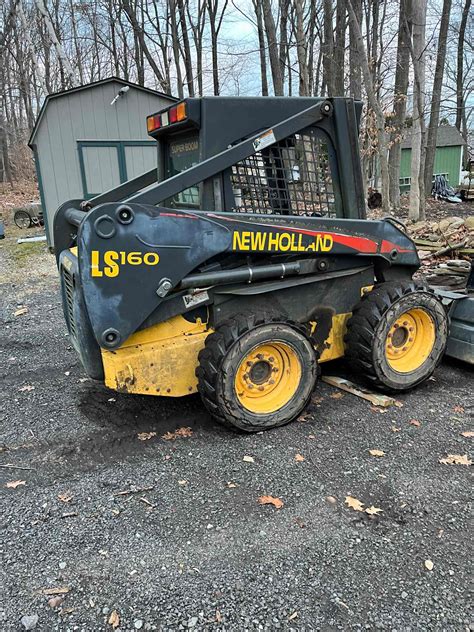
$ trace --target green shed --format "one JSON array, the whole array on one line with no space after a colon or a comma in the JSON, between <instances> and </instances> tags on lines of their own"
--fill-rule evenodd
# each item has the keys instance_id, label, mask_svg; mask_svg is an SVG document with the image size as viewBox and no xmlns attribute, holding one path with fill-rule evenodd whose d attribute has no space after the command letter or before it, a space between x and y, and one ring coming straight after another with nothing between
<instances>
[{"instance_id":1,"label":"green shed","mask_svg":"<svg viewBox=\"0 0 474 632\"><path fill-rule=\"evenodd\" d=\"M461 134L454 126L448 125L441 125L438 129L433 179L435 175L444 175L447 179L450 185L454 188L459 186L462 167L463 147L465 142ZM407 129L405 138L402 142L402 147L400 171L400 192L403 193L410 190L411 178L411 146L412 142L411 129Z\"/></svg>"}]
</instances>

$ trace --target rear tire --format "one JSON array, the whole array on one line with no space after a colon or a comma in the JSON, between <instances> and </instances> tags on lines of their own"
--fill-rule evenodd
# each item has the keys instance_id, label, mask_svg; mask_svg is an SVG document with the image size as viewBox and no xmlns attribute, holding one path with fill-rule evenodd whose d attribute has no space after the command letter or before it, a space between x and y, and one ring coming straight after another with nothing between
<instances>
[{"instance_id":1,"label":"rear tire","mask_svg":"<svg viewBox=\"0 0 474 632\"><path fill-rule=\"evenodd\" d=\"M443 306L430 289L423 284L415 282L389 282L381 284L363 298L355 309L347 324L346 345L346 357L351 364L351 368L372 385L384 390L401 391L412 388L430 377L442 358L447 343L448 331L448 319Z\"/></svg>"},{"instance_id":2,"label":"rear tire","mask_svg":"<svg viewBox=\"0 0 474 632\"><path fill-rule=\"evenodd\" d=\"M206 407L215 418L226 426L232 426L246 432L256 432L273 428L289 423L299 415L308 403L317 380L317 355L303 326L277 317L249 315L233 317L206 338L205 348L199 353L199 365L195 372L198 378L198 390Z\"/></svg>"}]
</instances>

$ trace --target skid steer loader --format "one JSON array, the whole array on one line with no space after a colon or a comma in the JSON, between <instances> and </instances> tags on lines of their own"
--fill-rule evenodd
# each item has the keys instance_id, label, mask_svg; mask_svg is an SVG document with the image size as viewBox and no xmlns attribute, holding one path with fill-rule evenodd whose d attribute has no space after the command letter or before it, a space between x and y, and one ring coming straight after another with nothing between
<instances>
[{"instance_id":1,"label":"skid steer loader","mask_svg":"<svg viewBox=\"0 0 474 632\"><path fill-rule=\"evenodd\" d=\"M70 200L57 210L54 227L57 260L61 277L65 318L74 345L89 376L120 392L177 397L199 392L208 411L222 423L250 432L276 427L295 419L307 405L318 378L318 364L345 356L353 369L373 386L394 391L408 390L429 377L442 357L447 339L448 319L441 301L424 285L411 279L420 264L415 246L395 220L367 221L357 137L362 104L346 98L212 98L189 98L147 118L148 133L157 141L157 168L88 201Z\"/></svg>"}]
</instances>

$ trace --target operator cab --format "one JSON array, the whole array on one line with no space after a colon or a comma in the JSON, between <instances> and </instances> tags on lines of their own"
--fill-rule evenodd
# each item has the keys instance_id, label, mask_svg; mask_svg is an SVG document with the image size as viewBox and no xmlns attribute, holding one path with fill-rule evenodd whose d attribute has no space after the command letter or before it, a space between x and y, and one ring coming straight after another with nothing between
<instances>
[{"instance_id":1,"label":"operator cab","mask_svg":"<svg viewBox=\"0 0 474 632\"><path fill-rule=\"evenodd\" d=\"M301 114L306 109L325 100L320 98L282 97L259 99L251 98L205 97L187 99L147 117L147 131L158 144L157 179L161 182L178 174L261 132L261 136L254 141L255 153L249 157L162 202L162 206L179 209L221 211L247 213L291 215L338 218L365 218L364 205L344 204L340 183L340 174L351 170L349 151L339 157L335 146L341 142L342 131L357 138L361 104L348 99L332 99L334 107L346 109L344 120L352 122L352 129L340 130L339 138L332 126L323 121L316 126L312 125L275 143L271 127L283 119Z\"/></svg>"}]
</instances>

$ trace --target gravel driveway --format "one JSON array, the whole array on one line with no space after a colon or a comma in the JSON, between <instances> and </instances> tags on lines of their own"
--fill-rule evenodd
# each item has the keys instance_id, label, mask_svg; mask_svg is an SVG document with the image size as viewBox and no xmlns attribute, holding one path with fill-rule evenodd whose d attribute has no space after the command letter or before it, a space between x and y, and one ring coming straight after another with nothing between
<instances>
[{"instance_id":1,"label":"gravel driveway","mask_svg":"<svg viewBox=\"0 0 474 632\"><path fill-rule=\"evenodd\" d=\"M469 466L438 463L446 454L470 455L472 438L460 434L472 430L473 374L462 364L444 363L429 382L399 398L402 406L376 410L370 404L320 382L304 420L264 434L245 436L224 430L209 418L196 395L181 400L119 395L87 380L66 335L52 257L36 250L19 273L12 254L17 245L1 244L1 306L0 355L2 389L0 457L2 585L0 600L0 629L66 630L180 630L339 630L352 629L427 630L474 630L467 594L471 537L469 533ZM265 494L283 500L282 509L257 502ZM344 503L347 496L360 500L362 512ZM173 439L168 435L183 427L193 430ZM382 510L371 515L363 511L371 506ZM369 454L372 449L384 451L383 457ZM13 316L24 305L28 313Z\"/></svg>"}]
</instances>

